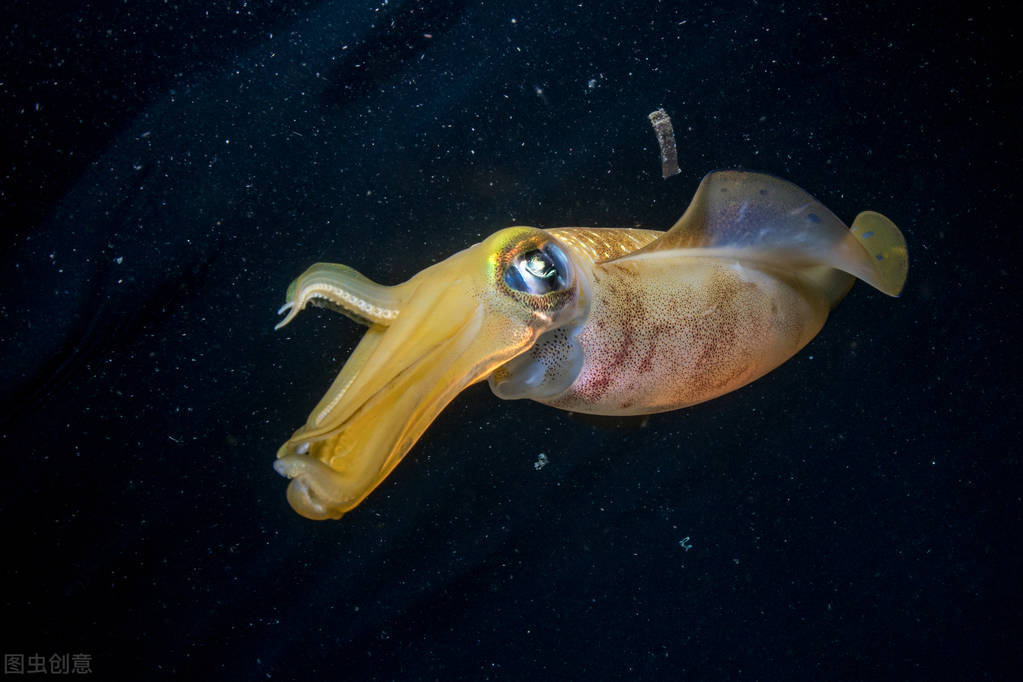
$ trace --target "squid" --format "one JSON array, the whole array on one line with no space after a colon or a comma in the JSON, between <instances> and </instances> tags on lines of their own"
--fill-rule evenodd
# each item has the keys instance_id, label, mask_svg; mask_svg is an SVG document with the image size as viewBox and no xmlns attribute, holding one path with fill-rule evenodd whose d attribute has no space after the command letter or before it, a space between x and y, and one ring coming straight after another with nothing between
<instances>
[{"instance_id":1,"label":"squid","mask_svg":"<svg viewBox=\"0 0 1023 682\"><path fill-rule=\"evenodd\" d=\"M891 220L871 210L857 215L850 228L803 189L771 175L741 171L719 171L705 175L685 213L669 230L563 227L549 229L521 226L505 228L394 286L380 286L347 265L315 263L289 286L278 329L309 304L335 309L369 328L308 420L278 450L274 469L289 480L287 499L296 512L311 519L337 519L362 502L400 462L440 412L466 387L486 379L494 395L505 400L529 399L566 411L596 415L642 415L680 409L732 392L776 368L804 347L821 329L829 313L858 278L888 296L899 296L909 268L905 238Z\"/></svg>"}]
</instances>

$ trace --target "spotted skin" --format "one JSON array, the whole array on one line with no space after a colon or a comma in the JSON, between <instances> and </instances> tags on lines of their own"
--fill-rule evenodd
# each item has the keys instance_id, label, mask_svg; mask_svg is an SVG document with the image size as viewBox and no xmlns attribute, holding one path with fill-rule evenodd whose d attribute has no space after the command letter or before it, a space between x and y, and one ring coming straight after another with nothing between
<instances>
[{"instance_id":1,"label":"spotted skin","mask_svg":"<svg viewBox=\"0 0 1023 682\"><path fill-rule=\"evenodd\" d=\"M594 263L594 252L574 246L583 240L558 237L582 262L592 263L589 281L589 312L576 337L584 352L583 369L568 391L540 402L562 409L592 414L623 415L668 411L706 401L747 384L783 363L815 336L827 318L828 304L793 275L761 270L742 263L690 255L634 262Z\"/></svg>"}]
</instances>

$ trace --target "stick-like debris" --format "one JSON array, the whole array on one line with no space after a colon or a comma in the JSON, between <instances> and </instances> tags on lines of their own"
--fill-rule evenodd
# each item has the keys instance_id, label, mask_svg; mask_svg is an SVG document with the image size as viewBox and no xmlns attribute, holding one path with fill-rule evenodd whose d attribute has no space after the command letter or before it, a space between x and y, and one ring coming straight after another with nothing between
<instances>
[{"instance_id":1,"label":"stick-like debris","mask_svg":"<svg viewBox=\"0 0 1023 682\"><path fill-rule=\"evenodd\" d=\"M677 159L676 145L670 118L662 107L648 115L655 132L660 148L662 167L662 177L666 179L680 172Z\"/></svg>"}]
</instances>

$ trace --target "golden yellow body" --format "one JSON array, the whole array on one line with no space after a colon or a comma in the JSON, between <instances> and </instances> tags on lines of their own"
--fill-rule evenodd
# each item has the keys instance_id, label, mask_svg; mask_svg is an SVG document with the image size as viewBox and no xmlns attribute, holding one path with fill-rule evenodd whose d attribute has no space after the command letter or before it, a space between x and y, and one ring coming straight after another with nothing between
<instances>
[{"instance_id":1,"label":"golden yellow body","mask_svg":"<svg viewBox=\"0 0 1023 682\"><path fill-rule=\"evenodd\" d=\"M817 334L830 311L858 277L888 295L899 295L907 274L905 239L890 220L872 211L859 214L850 230L822 204L793 184L764 174L724 171L706 175L684 216L670 230L510 227L392 287L377 285L345 265L312 265L288 290L283 327L308 303L332 307L370 327L310 419L278 450L277 471L291 480L287 498L297 512L312 519L337 518L360 503L400 461L442 409L468 385L487 378L495 395L506 399L529 398L564 410L605 415L636 415L671 410L708 400L743 386L783 363Z\"/></svg>"}]
</instances>

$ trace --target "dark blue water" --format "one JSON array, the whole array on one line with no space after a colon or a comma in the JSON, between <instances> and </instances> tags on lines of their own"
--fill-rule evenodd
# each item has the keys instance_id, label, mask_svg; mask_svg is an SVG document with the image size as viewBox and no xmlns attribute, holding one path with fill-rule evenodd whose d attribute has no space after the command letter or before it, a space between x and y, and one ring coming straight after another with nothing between
<instances>
[{"instance_id":1,"label":"dark blue water","mask_svg":"<svg viewBox=\"0 0 1023 682\"><path fill-rule=\"evenodd\" d=\"M8 3L1 12L7 56L0 66L3 121L1 356L4 654L87 654L96 679L209 679L1011 679L1018 666L1023 583L1018 322L1020 68L1010 21L992 8L798 3L582 3L556 8L449 0L429 3L290 2L179 6L108 3ZM770 172L798 183L846 220L868 207L894 219L909 240L910 281L897 301L858 284L809 347L780 369L738 392L687 410L655 416L643 428L603 429L531 402L500 402L481 384L456 399L380 489L340 522L310 522L291 512L272 464L275 450L304 420L358 340L362 328L325 310L306 311L281 333L271 331L288 282L315 260L341 261L391 284L509 224L669 227L708 170L733 167ZM661 106L673 117L681 173L664 181L648 114Z\"/></svg>"}]
</instances>

